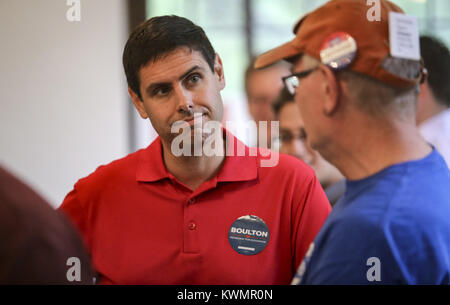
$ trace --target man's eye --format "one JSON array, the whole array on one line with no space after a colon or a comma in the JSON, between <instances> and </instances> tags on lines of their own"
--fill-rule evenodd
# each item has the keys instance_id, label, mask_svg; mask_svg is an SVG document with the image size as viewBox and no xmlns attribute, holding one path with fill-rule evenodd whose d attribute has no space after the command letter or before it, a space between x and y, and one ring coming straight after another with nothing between
<instances>
[{"instance_id":1,"label":"man's eye","mask_svg":"<svg viewBox=\"0 0 450 305\"><path fill-rule=\"evenodd\" d=\"M289 133L281 133L279 137L282 142L290 142L293 138L293 136Z\"/></svg>"},{"instance_id":2,"label":"man's eye","mask_svg":"<svg viewBox=\"0 0 450 305\"><path fill-rule=\"evenodd\" d=\"M190 84L194 84L198 83L201 79L201 76L200 75L195 73L195 74L190 75L187 79L188 83Z\"/></svg>"},{"instance_id":3,"label":"man's eye","mask_svg":"<svg viewBox=\"0 0 450 305\"><path fill-rule=\"evenodd\" d=\"M306 132L303 127L302 129L301 127L300 132L299 138L302 140L306 140L307 136Z\"/></svg>"},{"instance_id":4,"label":"man's eye","mask_svg":"<svg viewBox=\"0 0 450 305\"><path fill-rule=\"evenodd\" d=\"M163 96L167 95L170 91L170 88L166 86L161 86L163 87L154 88L156 89L152 91L154 92L152 92L153 96Z\"/></svg>"}]
</instances>

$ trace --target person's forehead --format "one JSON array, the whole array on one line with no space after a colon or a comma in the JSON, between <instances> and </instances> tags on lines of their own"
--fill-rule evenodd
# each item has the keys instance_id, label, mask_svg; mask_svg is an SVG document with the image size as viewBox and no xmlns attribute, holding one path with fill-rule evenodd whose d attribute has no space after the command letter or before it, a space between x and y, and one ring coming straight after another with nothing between
<instances>
[{"instance_id":1,"label":"person's forehead","mask_svg":"<svg viewBox=\"0 0 450 305\"><path fill-rule=\"evenodd\" d=\"M272 98L277 95L279 91L283 86L282 77L289 75L290 73L289 69L285 68L272 68L272 70L257 70L252 73L247 82L247 93L253 96L268 96Z\"/></svg>"},{"instance_id":2,"label":"person's forehead","mask_svg":"<svg viewBox=\"0 0 450 305\"><path fill-rule=\"evenodd\" d=\"M253 78L251 82L248 83L248 93L253 96L265 96L269 95L270 97L274 96L276 97L281 89L283 85L282 76L273 76L271 77L257 77Z\"/></svg>"},{"instance_id":3,"label":"person's forehead","mask_svg":"<svg viewBox=\"0 0 450 305\"><path fill-rule=\"evenodd\" d=\"M204 69L209 66L201 53L201 52L184 47L180 47L162 56L155 60L151 60L144 66L140 69L139 74L142 84L152 82L161 82L170 81L174 78L178 77L192 67L197 66Z\"/></svg>"},{"instance_id":4,"label":"person's forehead","mask_svg":"<svg viewBox=\"0 0 450 305\"><path fill-rule=\"evenodd\" d=\"M253 83L257 81L265 80L269 80L270 81L276 79L276 80L280 79L281 82L281 77L289 75L290 69L289 71L290 65L286 65L278 64L277 65L266 67L268 68L259 69L255 69L250 73L248 77L248 81Z\"/></svg>"}]
</instances>

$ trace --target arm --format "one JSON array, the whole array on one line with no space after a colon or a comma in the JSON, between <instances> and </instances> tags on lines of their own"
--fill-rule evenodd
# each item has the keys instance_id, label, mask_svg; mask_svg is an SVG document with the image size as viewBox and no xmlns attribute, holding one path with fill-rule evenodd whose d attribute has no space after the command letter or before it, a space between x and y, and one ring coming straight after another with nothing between
<instances>
[{"instance_id":1,"label":"arm","mask_svg":"<svg viewBox=\"0 0 450 305\"><path fill-rule=\"evenodd\" d=\"M309 258L305 259L303 268L299 268L297 276L301 280L300 284L311 285L343 285L394 284L405 283L402 277L402 273L384 234L382 229L375 224L367 223L364 218L354 218L337 221L332 215L333 219L327 223L314 242L314 248Z\"/></svg>"},{"instance_id":2,"label":"arm","mask_svg":"<svg viewBox=\"0 0 450 305\"><path fill-rule=\"evenodd\" d=\"M74 189L69 193L66 196L63 202L59 208L59 212L60 211L67 216L78 230L82 237L86 248L87 248L90 253L90 244L88 224L88 220L86 208L79 199L78 193L75 185Z\"/></svg>"},{"instance_id":3,"label":"arm","mask_svg":"<svg viewBox=\"0 0 450 305\"><path fill-rule=\"evenodd\" d=\"M294 269L295 267L294 273L298 266L299 266L309 247L320 230L328 215L331 211L331 207L325 194L315 175L313 175L305 187L297 187L296 192L298 193L293 199L301 202L298 206L297 210L294 212L292 244L293 245Z\"/></svg>"}]
</instances>

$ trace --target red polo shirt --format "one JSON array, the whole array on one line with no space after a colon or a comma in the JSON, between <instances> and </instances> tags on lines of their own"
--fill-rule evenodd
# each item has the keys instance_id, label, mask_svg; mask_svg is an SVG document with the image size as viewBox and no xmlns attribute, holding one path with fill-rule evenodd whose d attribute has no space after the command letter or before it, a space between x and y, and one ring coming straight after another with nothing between
<instances>
[{"instance_id":1,"label":"red polo shirt","mask_svg":"<svg viewBox=\"0 0 450 305\"><path fill-rule=\"evenodd\" d=\"M280 154L278 166L272 167L261 167L262 155L250 156L248 146L244 156L227 156L217 176L205 182L194 191L185 186L166 170L163 160L161 141L159 136L150 146L99 168L89 176L78 181L71 192L67 195L60 209L69 215L81 232L90 252L94 266L101 276L101 283L132 284L289 284L309 245L313 240L331 209L327 199L312 169L296 158ZM250 239L252 243L239 245L240 241ZM237 225L237 219L247 215L241 221L246 223ZM243 144L230 134L236 143Z\"/></svg>"}]
</instances>

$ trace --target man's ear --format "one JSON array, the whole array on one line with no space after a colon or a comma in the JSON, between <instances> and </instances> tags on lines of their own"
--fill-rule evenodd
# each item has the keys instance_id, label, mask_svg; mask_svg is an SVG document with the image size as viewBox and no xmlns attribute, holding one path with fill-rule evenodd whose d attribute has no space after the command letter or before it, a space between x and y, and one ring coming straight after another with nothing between
<instances>
[{"instance_id":1,"label":"man's ear","mask_svg":"<svg viewBox=\"0 0 450 305\"><path fill-rule=\"evenodd\" d=\"M223 67L222 62L220 57L216 52L214 66L214 71L218 78L219 84L219 89L221 90L225 88L225 80Z\"/></svg>"},{"instance_id":2,"label":"man's ear","mask_svg":"<svg viewBox=\"0 0 450 305\"><path fill-rule=\"evenodd\" d=\"M128 92L130 96L135 107L140 115L143 119L147 119L148 117L148 115L144 107L144 104L138 95L129 87L128 88Z\"/></svg>"},{"instance_id":3,"label":"man's ear","mask_svg":"<svg viewBox=\"0 0 450 305\"><path fill-rule=\"evenodd\" d=\"M325 97L324 102L324 107L323 111L325 115L330 116L338 109L339 104L340 90L340 86L337 78L334 72L329 68L323 65L322 64L320 70L324 78L324 80L321 85L322 95L323 93Z\"/></svg>"}]
</instances>

